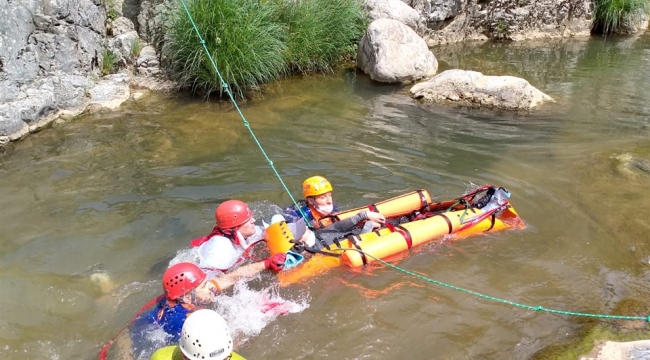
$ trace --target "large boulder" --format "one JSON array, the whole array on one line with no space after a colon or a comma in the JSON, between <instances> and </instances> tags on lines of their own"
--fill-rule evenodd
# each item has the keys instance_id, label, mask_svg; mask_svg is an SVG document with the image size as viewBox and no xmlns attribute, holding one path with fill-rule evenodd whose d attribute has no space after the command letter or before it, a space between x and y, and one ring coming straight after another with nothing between
<instances>
[{"instance_id":1,"label":"large boulder","mask_svg":"<svg viewBox=\"0 0 650 360\"><path fill-rule=\"evenodd\" d=\"M536 88L524 79L511 76L486 76L479 72L455 69L445 71L429 80L415 85L409 90L412 97L434 102L443 101L449 101L463 103L469 105L477 105L516 110L533 108L546 101L553 101L553 99Z\"/></svg>"},{"instance_id":2,"label":"large boulder","mask_svg":"<svg viewBox=\"0 0 650 360\"><path fill-rule=\"evenodd\" d=\"M371 21L386 18L396 20L410 27L419 34L423 34L426 29L425 23L419 12L410 6L400 0L364 0L364 7L368 13Z\"/></svg>"},{"instance_id":3,"label":"large boulder","mask_svg":"<svg viewBox=\"0 0 650 360\"><path fill-rule=\"evenodd\" d=\"M390 83L410 82L435 75L438 67L438 63L434 55L428 48L424 40L420 37L409 27L396 20L388 19L377 19L370 24L359 45L357 57L357 66L370 76L375 81Z\"/></svg>"}]
</instances>

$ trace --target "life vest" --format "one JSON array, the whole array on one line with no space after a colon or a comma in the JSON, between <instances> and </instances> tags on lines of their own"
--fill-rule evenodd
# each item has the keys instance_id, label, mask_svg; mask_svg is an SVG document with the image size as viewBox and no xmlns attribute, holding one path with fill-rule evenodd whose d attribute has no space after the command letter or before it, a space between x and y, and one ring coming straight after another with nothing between
<instances>
[{"instance_id":1,"label":"life vest","mask_svg":"<svg viewBox=\"0 0 650 360\"><path fill-rule=\"evenodd\" d=\"M171 341L176 342L180 340L180 336L185 319L197 308L192 304L186 304L164 299L157 304L156 308L146 315L147 320L151 323L155 323L161 326L166 333L172 336Z\"/></svg>"},{"instance_id":2,"label":"life vest","mask_svg":"<svg viewBox=\"0 0 650 360\"><path fill-rule=\"evenodd\" d=\"M159 349L151 356L150 360L183 360L182 353L178 345L174 345L170 346L167 346ZM246 360L245 358L233 351L230 356L230 360Z\"/></svg>"}]
</instances>

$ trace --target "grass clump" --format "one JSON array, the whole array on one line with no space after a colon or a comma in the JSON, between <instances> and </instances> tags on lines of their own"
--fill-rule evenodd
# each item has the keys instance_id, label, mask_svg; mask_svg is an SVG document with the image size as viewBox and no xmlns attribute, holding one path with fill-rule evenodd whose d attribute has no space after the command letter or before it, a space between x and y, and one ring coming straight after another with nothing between
<instances>
[{"instance_id":1,"label":"grass clump","mask_svg":"<svg viewBox=\"0 0 650 360\"><path fill-rule=\"evenodd\" d=\"M640 23L643 18L650 15L650 0L595 0L593 31L605 34L618 33L622 32L625 33L625 29L631 25Z\"/></svg>"},{"instance_id":2,"label":"grass clump","mask_svg":"<svg viewBox=\"0 0 650 360\"><path fill-rule=\"evenodd\" d=\"M111 51L107 49L103 49L102 54L101 75L104 76L109 74L113 72L117 64L116 65L117 60L117 56Z\"/></svg>"},{"instance_id":3,"label":"grass clump","mask_svg":"<svg viewBox=\"0 0 650 360\"><path fill-rule=\"evenodd\" d=\"M209 51L226 83L241 97L244 89L256 86L260 83L271 81L285 75L286 68L283 55L287 47L283 40L284 31L280 25L274 21L273 8L257 0L195 0L188 4L188 8ZM171 61L171 70L174 78L181 83L191 85L193 91L204 91L208 94L214 91L222 93L224 89L187 16L181 8L175 15L170 38L165 44Z\"/></svg>"},{"instance_id":4,"label":"grass clump","mask_svg":"<svg viewBox=\"0 0 650 360\"><path fill-rule=\"evenodd\" d=\"M130 56L132 59L136 59L140 56L143 46L142 41L138 38L137 38L131 43L130 50Z\"/></svg>"},{"instance_id":5,"label":"grass clump","mask_svg":"<svg viewBox=\"0 0 650 360\"><path fill-rule=\"evenodd\" d=\"M187 6L210 54L213 58L227 86L231 88L236 96L243 97L246 90L255 89L261 84L270 82L294 73L305 73L317 71L327 71L341 61L352 58L356 55L356 46L367 24L359 0L293 0L192 0ZM174 79L192 88L194 92L203 92L207 95L216 91L223 95L224 89L182 6L173 16L172 27L165 43L164 52L170 60L170 70Z\"/></svg>"},{"instance_id":6,"label":"grass clump","mask_svg":"<svg viewBox=\"0 0 650 360\"><path fill-rule=\"evenodd\" d=\"M287 30L286 40L287 44L287 50L285 57L291 70L300 73L320 71L330 71L334 65L342 61L356 58L357 45L368 24L367 20L359 2L348 0L305 0L297 1L275 0L275 5L279 20Z\"/></svg>"}]
</instances>

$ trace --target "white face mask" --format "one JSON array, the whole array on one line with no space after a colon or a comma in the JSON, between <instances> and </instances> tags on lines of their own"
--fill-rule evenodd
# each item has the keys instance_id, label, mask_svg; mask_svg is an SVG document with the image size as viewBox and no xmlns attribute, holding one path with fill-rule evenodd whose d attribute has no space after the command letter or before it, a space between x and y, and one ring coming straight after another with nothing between
<instances>
[{"instance_id":1,"label":"white face mask","mask_svg":"<svg viewBox=\"0 0 650 360\"><path fill-rule=\"evenodd\" d=\"M332 213L333 209L333 204L328 204L330 205L317 206L316 209L319 212L323 215L328 215Z\"/></svg>"}]
</instances>

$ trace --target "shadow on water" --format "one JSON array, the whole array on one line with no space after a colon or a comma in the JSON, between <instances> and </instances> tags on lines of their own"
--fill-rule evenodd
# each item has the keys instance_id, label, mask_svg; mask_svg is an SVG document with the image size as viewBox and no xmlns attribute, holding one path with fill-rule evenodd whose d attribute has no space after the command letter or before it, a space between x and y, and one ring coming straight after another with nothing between
<instances>
[{"instance_id":1,"label":"shadow on water","mask_svg":"<svg viewBox=\"0 0 650 360\"><path fill-rule=\"evenodd\" d=\"M623 306L648 299L650 252L647 244L650 167L650 94L646 85L650 72L650 37L576 40L501 44L457 45L433 49L443 69L459 67L489 74L522 76L557 101L529 114L422 104L408 97L408 86L378 85L356 71L289 79L267 87L262 97L250 99L240 105L261 145L292 194L299 199L300 183L307 177L321 173L334 183L336 200L342 208L362 205L416 188L426 188L437 201L455 197L474 184L492 183L507 187L513 194L512 203L527 224L527 229L427 245L396 261L399 266L461 287L513 301L566 310L606 313L644 313L644 307ZM231 197L250 202L257 219L267 219L290 199L247 129L229 104L153 95L114 112L86 115L31 136L0 151L0 189L4 205L1 210L0 297L0 356L4 359L94 359L101 344L112 336L140 306L160 292L159 278L170 258L212 227L215 205ZM430 285L383 267L371 267L360 272L343 268L280 291L286 299L310 299L304 311L275 319L246 341L239 352L251 358L389 358L394 357L503 359L554 358L568 338L589 338L600 325L510 307ZM105 295L85 275L99 268L116 286Z\"/></svg>"}]
</instances>

